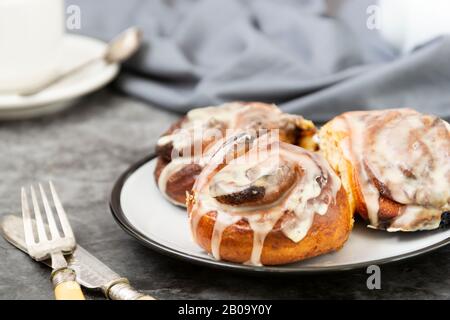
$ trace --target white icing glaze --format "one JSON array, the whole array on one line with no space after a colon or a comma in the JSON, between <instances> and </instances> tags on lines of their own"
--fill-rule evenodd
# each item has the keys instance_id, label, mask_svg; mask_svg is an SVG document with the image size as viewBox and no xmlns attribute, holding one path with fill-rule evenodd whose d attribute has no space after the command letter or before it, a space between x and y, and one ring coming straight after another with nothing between
<instances>
[{"instance_id":1,"label":"white icing glaze","mask_svg":"<svg viewBox=\"0 0 450 320\"><path fill-rule=\"evenodd\" d=\"M261 265L261 255L263 251L265 238L273 230L275 225L287 213L291 214L281 223L280 228L286 237L297 243L305 237L313 222L315 214L324 215L333 202L340 187L340 180L325 160L318 155L292 145L280 142L276 138L266 135L252 141L250 149L224 164L223 160L229 153L235 143L242 143L244 138L232 143L228 140L211 159L198 178L193 188L194 198L190 212L190 219L192 232L195 240L197 233L198 223L205 214L215 214L215 222L211 242L211 250L214 257L220 260L220 246L224 229L235 224L242 220L246 221L253 232L253 246L250 259L246 264ZM261 181L261 177L268 177L262 185L267 189L279 193L274 201L251 206L247 205L241 205L235 206L219 202L214 196L225 194L234 194L241 191L256 182ZM277 180L271 179L271 175L277 174L279 170L288 170L294 170L295 178L292 183L284 192L270 184ZM218 188L213 184L222 184Z\"/></svg>"},{"instance_id":2,"label":"white icing glaze","mask_svg":"<svg viewBox=\"0 0 450 320\"><path fill-rule=\"evenodd\" d=\"M213 147L215 143L223 138L225 129L234 130L249 130L261 128L270 129L281 128L298 125L305 120L300 116L283 114L274 104L252 103L246 103L234 102L215 107L209 107L194 109L187 113L186 119L181 123L180 128L170 134L160 137L157 143L158 146L163 146L169 144L173 145L171 161L163 169L158 179L158 184L159 188L166 198L178 205L185 205L169 197L166 192L166 187L168 180L173 175L187 165L195 163L201 166L208 162L210 157L214 150ZM196 150L191 150L193 145Z\"/></svg>"},{"instance_id":3,"label":"white icing glaze","mask_svg":"<svg viewBox=\"0 0 450 320\"><path fill-rule=\"evenodd\" d=\"M362 112L349 112L337 117L333 123L333 130L350 132L350 136L341 142L341 147L346 158L351 161L356 169L359 184L367 207L368 215L371 226L377 228L388 223L387 231L410 231L432 229L439 227L441 213L450 209L450 132L448 123L435 117L421 114L411 109L393 109L389 110ZM385 190L383 195L404 206L400 214L389 221L379 221L379 203L381 190ZM374 183L375 178L380 185Z\"/></svg>"},{"instance_id":4,"label":"white icing glaze","mask_svg":"<svg viewBox=\"0 0 450 320\"><path fill-rule=\"evenodd\" d=\"M442 211L443 210L437 209L429 208L413 205L407 205L405 208L403 213L393 221L387 229L387 231L391 232L400 231L415 231L417 227L417 222L420 221L420 230L431 230L435 229L439 227Z\"/></svg>"},{"instance_id":5,"label":"white icing glaze","mask_svg":"<svg viewBox=\"0 0 450 320\"><path fill-rule=\"evenodd\" d=\"M161 146L171 142L175 149L182 150L188 143L189 147L194 142L191 136L196 129L205 129L217 126L218 124L222 124L227 128L235 128L246 129L249 125L252 126L254 122L262 121L269 115L277 115L279 118L283 113L274 105L262 104L258 103L248 104L235 102L224 104L220 106L215 106L194 109L188 112L186 116L186 120L181 124L180 130L176 130L173 134L166 135L159 138L157 144Z\"/></svg>"},{"instance_id":6,"label":"white icing glaze","mask_svg":"<svg viewBox=\"0 0 450 320\"><path fill-rule=\"evenodd\" d=\"M181 169L188 164L182 159L184 158L180 158L173 161L172 161L165 166L161 172L158 181L158 186L159 190L166 190L166 186L169 178L171 177L174 172L176 172ZM180 203L166 194L166 192L162 192L163 196L168 200L176 205L181 205L181 206L185 205L184 203Z\"/></svg>"}]
</instances>

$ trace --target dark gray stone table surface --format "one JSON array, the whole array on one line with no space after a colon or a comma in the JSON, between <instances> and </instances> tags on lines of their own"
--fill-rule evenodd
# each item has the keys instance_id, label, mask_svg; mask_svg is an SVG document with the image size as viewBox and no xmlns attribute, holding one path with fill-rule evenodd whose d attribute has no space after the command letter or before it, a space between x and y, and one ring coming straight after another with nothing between
<instances>
[{"instance_id":1,"label":"dark gray stone table surface","mask_svg":"<svg viewBox=\"0 0 450 320\"><path fill-rule=\"evenodd\" d=\"M323 299L327 298L398 299L403 298L450 299L450 245L426 255L399 263L381 266L381 290L369 290L366 285L367 275L365 270L360 270L322 275L278 277L271 276L257 277L226 272L193 265L164 256L144 247L124 232L114 221L108 207L109 196L115 180L129 165L151 152L157 137L177 116L151 107L141 102L105 90L83 99L72 108L58 114L39 119L16 122L0 123L0 215L18 213L20 209L19 189L23 185L52 179L57 187L69 215L79 243L119 273L129 278L135 287L160 299ZM33 261L0 238L0 299L53 299L49 275L49 269ZM102 299L102 294L85 291L89 299Z\"/></svg>"}]
</instances>

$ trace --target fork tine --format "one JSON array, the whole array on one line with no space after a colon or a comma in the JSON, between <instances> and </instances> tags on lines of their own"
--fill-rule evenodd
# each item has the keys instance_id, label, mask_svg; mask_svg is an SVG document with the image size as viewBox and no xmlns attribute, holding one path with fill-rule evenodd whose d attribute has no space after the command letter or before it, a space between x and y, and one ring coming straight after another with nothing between
<instances>
[{"instance_id":1,"label":"fork tine","mask_svg":"<svg viewBox=\"0 0 450 320\"><path fill-rule=\"evenodd\" d=\"M65 236L68 237L74 237L71 227L64 209L58 196L54 187L53 183L50 181L49 183L56 210L61 223L62 228Z\"/></svg>"},{"instance_id":2,"label":"fork tine","mask_svg":"<svg viewBox=\"0 0 450 320\"><path fill-rule=\"evenodd\" d=\"M41 184L39 182L39 187L41 196L46 214L49 227L52 239L53 240L60 237L60 235L56 224L55 221L53 212L50 206L45 192Z\"/></svg>"},{"instance_id":3,"label":"fork tine","mask_svg":"<svg viewBox=\"0 0 450 320\"><path fill-rule=\"evenodd\" d=\"M22 187L21 192L22 211L24 230L25 241L28 248L35 243L33 232L33 229L30 211L26 191L24 187Z\"/></svg>"},{"instance_id":4,"label":"fork tine","mask_svg":"<svg viewBox=\"0 0 450 320\"><path fill-rule=\"evenodd\" d=\"M38 232L38 235L39 241L43 241L48 240L47 237L46 233L45 228L40 209L37 199L35 191L33 186L30 187L31 191L32 201L34 209L35 218Z\"/></svg>"}]
</instances>

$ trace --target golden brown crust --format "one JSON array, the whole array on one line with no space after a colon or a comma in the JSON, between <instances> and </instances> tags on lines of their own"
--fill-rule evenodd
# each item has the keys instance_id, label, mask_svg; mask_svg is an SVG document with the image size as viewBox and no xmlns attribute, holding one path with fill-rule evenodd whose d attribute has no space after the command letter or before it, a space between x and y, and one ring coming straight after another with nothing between
<instances>
[{"instance_id":1,"label":"golden brown crust","mask_svg":"<svg viewBox=\"0 0 450 320\"><path fill-rule=\"evenodd\" d=\"M351 162L347 160L343 153L345 152L340 147L340 143L349 136L349 133L344 131L339 131L333 130L333 122L328 122L319 130L320 152L327 160L330 165L339 176L348 196L349 205L352 212L356 210L357 205L360 201L359 196L363 196L358 191L356 180L356 172L353 167Z\"/></svg>"},{"instance_id":2,"label":"golden brown crust","mask_svg":"<svg viewBox=\"0 0 450 320\"><path fill-rule=\"evenodd\" d=\"M341 188L336 197L336 201L328 207L328 212L324 215L315 215L313 223L308 233L302 240L297 243L291 240L285 236L280 227L283 220L289 218L289 213L285 213L265 239L261 259L262 265L276 265L289 263L313 257L340 249L348 238L350 232L352 228L353 222L352 214L349 207L345 191ZM240 220L239 222L226 228L223 233L220 248L220 255L223 260L240 263L244 263L250 259L253 245L253 232L248 223L244 220ZM211 252L211 240L215 222L215 212L210 212L202 217L199 222L196 236L198 244L206 251ZM189 212L192 208L192 202L188 207Z\"/></svg>"}]
</instances>

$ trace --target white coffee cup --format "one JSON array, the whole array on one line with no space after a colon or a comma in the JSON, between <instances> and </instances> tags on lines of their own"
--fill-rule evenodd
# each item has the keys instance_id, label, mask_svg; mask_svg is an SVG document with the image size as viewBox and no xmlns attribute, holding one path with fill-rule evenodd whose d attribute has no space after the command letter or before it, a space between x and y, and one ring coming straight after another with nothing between
<instances>
[{"instance_id":1,"label":"white coffee cup","mask_svg":"<svg viewBox=\"0 0 450 320\"><path fill-rule=\"evenodd\" d=\"M381 35L395 47L404 53L408 53L415 48L439 36L450 34L450 20L447 15L450 10L450 2L447 0L433 0L429 1L417 0L380 0L381 25L380 30Z\"/></svg>"},{"instance_id":2,"label":"white coffee cup","mask_svg":"<svg viewBox=\"0 0 450 320\"><path fill-rule=\"evenodd\" d=\"M0 0L0 93L7 93L16 92L31 87L44 81L54 73L60 61L60 54L64 31L64 0Z\"/></svg>"}]
</instances>

